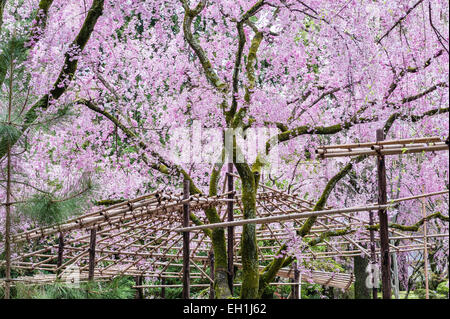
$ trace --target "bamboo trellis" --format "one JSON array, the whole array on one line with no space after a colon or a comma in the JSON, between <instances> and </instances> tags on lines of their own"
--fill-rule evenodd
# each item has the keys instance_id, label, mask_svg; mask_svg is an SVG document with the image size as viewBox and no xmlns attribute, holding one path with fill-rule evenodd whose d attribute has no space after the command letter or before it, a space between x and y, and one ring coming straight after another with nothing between
<instances>
[{"instance_id":1,"label":"bamboo trellis","mask_svg":"<svg viewBox=\"0 0 450 319\"><path fill-rule=\"evenodd\" d=\"M213 280L209 273L211 241L203 230L220 227L234 230L229 250L234 266L240 268L241 258L237 252L242 234L242 224L255 223L261 266L272 258L283 244L292 240L292 233L303 225L309 216L317 216L317 221L303 241L319 240L316 247L323 247L319 252L306 245L302 249L300 258L306 263L311 260L368 255L370 238L368 229L369 221L361 215L370 210L387 209L404 201L436 196L447 196L448 190L387 201L386 205L370 204L364 206L338 209L328 207L324 210L313 212L314 203L303 199L299 194L292 194L260 184L256 197L257 219L244 221L242 213L242 195L233 191L226 191L216 196L193 195L183 199L183 193L155 192L68 220L64 223L48 227L32 229L15 235L12 239L15 254L11 261L13 268L25 271L36 271L41 273L33 278L27 277L15 278L13 282L45 283L64 278L69 270L79 272L81 280L97 279L104 280L122 275L150 278L155 282L168 278L183 279L183 267L183 232L190 232L188 264L191 279L197 279L205 283L195 285L210 285ZM354 280L352 274L325 272L313 270L308 274L302 275L302 280L347 290ZM432 241L425 243L424 237L399 230L394 230L395 238L403 243L391 248L396 252L423 250L425 244L432 249ZM404 144L370 143L340 147L351 152L353 147L383 147L411 144L426 143L441 147L437 139L417 140L400 141ZM216 207L221 217L221 223L209 224L203 211L210 206ZM188 226L183 226L183 209L186 205L198 218L195 224L191 221ZM348 229L347 234L336 240L321 238L324 233ZM277 275L282 278L295 278L292 269L283 267ZM429 228L427 238L441 238L448 236ZM161 283L136 285L136 288L172 287ZM227 211L231 204L233 208L232 221ZM228 178L240 177L231 173L227 173ZM358 237L351 236L357 230L361 231ZM381 254L377 247L374 254ZM381 239L375 235L376 243ZM328 154L330 147L322 154Z\"/></svg>"}]
</instances>

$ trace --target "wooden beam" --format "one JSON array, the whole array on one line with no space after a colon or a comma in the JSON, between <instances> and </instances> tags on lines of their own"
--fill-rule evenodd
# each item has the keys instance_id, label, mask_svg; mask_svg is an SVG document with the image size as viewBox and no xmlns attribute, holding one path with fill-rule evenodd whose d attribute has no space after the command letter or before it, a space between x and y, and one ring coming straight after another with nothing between
<instances>
[{"instance_id":1,"label":"wooden beam","mask_svg":"<svg viewBox=\"0 0 450 319\"><path fill-rule=\"evenodd\" d=\"M383 208L378 210L379 223L380 225L379 231L380 237L381 263L382 291L383 299L391 299L391 283L389 247L388 217L387 210ZM377 157L378 192L378 205L384 205L387 203L387 186L386 175L385 156L379 153ZM377 137L377 142L384 141L384 133L383 129L378 129L376 133Z\"/></svg>"}]
</instances>

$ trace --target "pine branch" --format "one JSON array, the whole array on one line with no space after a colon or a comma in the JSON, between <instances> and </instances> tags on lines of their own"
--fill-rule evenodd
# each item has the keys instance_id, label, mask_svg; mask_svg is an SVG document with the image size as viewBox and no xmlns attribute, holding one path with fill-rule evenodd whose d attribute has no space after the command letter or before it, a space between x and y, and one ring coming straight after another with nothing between
<instances>
[{"instance_id":1,"label":"pine branch","mask_svg":"<svg viewBox=\"0 0 450 319\"><path fill-rule=\"evenodd\" d=\"M27 112L24 117L24 124L22 128L22 133L26 131L34 121L38 118L38 114L40 111L44 111L48 108L50 100L57 100L61 95L65 93L74 77L78 64L78 59L73 59L68 51L65 55L65 61L61 71L50 92L41 97ZM86 18L77 36L70 46L71 50L77 49L81 52L83 51L89 39L100 16L102 15L103 11L104 0L94 0ZM0 158L2 158L6 153L0 150Z\"/></svg>"}]
</instances>

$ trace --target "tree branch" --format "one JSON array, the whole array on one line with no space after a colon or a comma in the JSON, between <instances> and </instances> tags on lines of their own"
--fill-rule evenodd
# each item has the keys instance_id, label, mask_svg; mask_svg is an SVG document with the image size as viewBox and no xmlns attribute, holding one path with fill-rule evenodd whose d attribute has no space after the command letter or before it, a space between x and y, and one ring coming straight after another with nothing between
<instances>
[{"instance_id":1,"label":"tree branch","mask_svg":"<svg viewBox=\"0 0 450 319\"><path fill-rule=\"evenodd\" d=\"M32 42L31 48L38 41L40 37L46 26L46 24L48 16L48 12L53 2L53 0L41 0L39 3L37 16L35 20L35 24L32 29L31 32L30 38Z\"/></svg>"},{"instance_id":2,"label":"tree branch","mask_svg":"<svg viewBox=\"0 0 450 319\"><path fill-rule=\"evenodd\" d=\"M40 98L27 112L24 117L24 123L22 128L22 132L25 132L38 117L38 111L45 110L48 108L50 100L57 100L67 89L77 69L78 59L73 59L68 51L66 52L64 65L58 77L49 93ZM86 45L100 16L102 15L103 10L104 0L94 0L92 5L80 31L71 45L69 50L78 49L81 53ZM0 152L0 159L4 156L6 152Z\"/></svg>"},{"instance_id":3,"label":"tree branch","mask_svg":"<svg viewBox=\"0 0 450 319\"><path fill-rule=\"evenodd\" d=\"M390 223L387 227L404 231L415 232L419 231L420 227L424 224L425 221L429 221L435 219L439 219L445 222L449 222L449 217L444 215L439 212L437 212L423 218L416 223L412 225L403 225L395 223ZM378 231L380 226L379 224L375 224L377 225L368 226L364 227L368 230L371 230Z\"/></svg>"},{"instance_id":4,"label":"tree branch","mask_svg":"<svg viewBox=\"0 0 450 319\"><path fill-rule=\"evenodd\" d=\"M222 82L213 68L211 63L207 56L207 54L196 39L194 39L191 28L192 28L193 19L199 15L206 5L206 0L201 0L195 9L190 9L186 0L180 0L182 4L185 11L183 26L184 35L186 40L195 53L199 59L203 69L206 77L212 86L220 92L225 93L229 90L227 86L224 82Z\"/></svg>"},{"instance_id":5,"label":"tree branch","mask_svg":"<svg viewBox=\"0 0 450 319\"><path fill-rule=\"evenodd\" d=\"M378 44L380 44L383 39L389 35L391 31L405 19L417 6L423 2L423 0L419 0L413 7L409 8L403 16L395 22L395 23L380 39L375 42Z\"/></svg>"}]
</instances>

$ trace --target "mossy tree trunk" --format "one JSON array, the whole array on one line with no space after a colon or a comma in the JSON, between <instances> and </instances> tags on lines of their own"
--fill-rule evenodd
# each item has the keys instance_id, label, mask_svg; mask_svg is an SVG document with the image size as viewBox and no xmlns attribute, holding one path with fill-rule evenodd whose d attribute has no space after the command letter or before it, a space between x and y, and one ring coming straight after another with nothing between
<instances>
[{"instance_id":1,"label":"mossy tree trunk","mask_svg":"<svg viewBox=\"0 0 450 319\"><path fill-rule=\"evenodd\" d=\"M214 253L214 283L215 297L219 299L227 298L231 297L231 291L228 282L228 264L226 240L224 227L214 229L208 234L211 239ZM218 190L217 187L221 170L222 169L225 157L225 150L223 150L220 159L214 166L210 177L209 196L214 196L218 194ZM215 207L210 207L204 211L210 224L222 222L221 221L220 217Z\"/></svg>"},{"instance_id":2,"label":"mossy tree trunk","mask_svg":"<svg viewBox=\"0 0 450 319\"><path fill-rule=\"evenodd\" d=\"M259 298L259 271L258 254L256 236L256 224L248 224L243 226L241 244L242 270L242 277L241 299L254 299ZM259 173L253 172L247 164L243 163L234 163L241 178L242 184L242 191L243 213L244 219L251 219L256 217L256 192Z\"/></svg>"}]
</instances>

